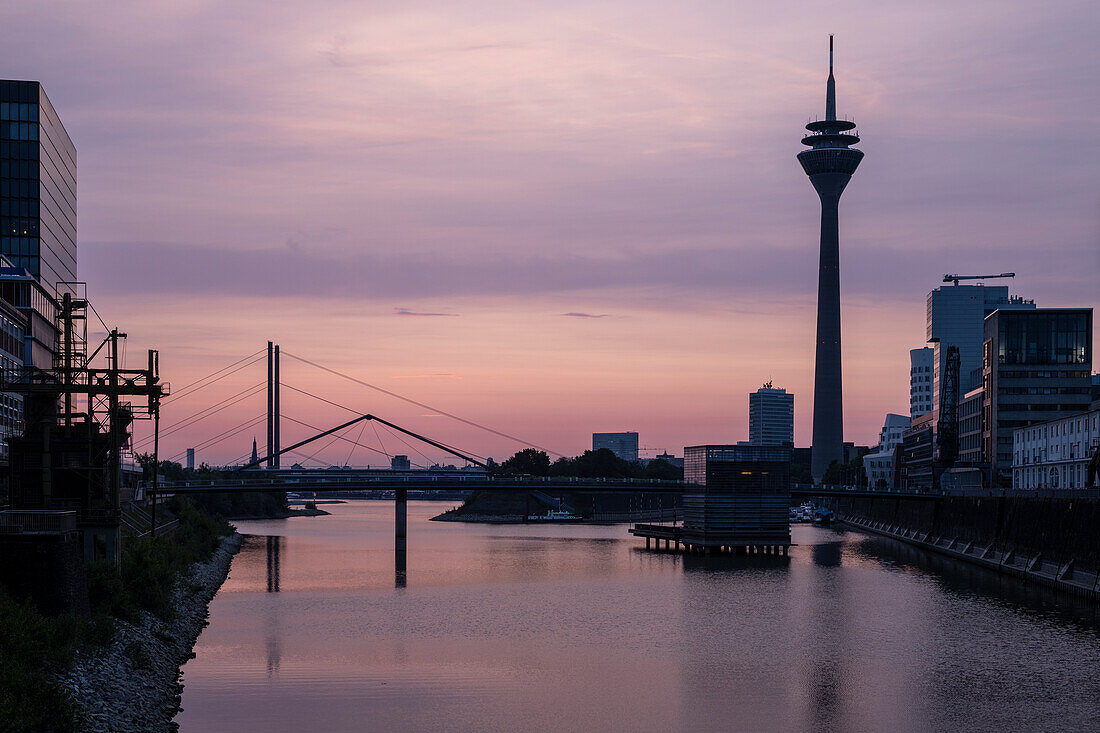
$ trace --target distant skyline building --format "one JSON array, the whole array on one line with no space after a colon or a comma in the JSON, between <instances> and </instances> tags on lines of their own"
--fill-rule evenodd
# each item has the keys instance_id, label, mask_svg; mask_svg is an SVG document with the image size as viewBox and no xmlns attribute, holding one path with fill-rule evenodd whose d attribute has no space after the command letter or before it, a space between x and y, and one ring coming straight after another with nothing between
<instances>
[{"instance_id":1,"label":"distant skyline building","mask_svg":"<svg viewBox=\"0 0 1100 733\"><path fill-rule=\"evenodd\" d=\"M638 460L639 446L639 434L635 432L620 432L616 433L592 433L592 450L609 449L620 459L634 462Z\"/></svg>"},{"instance_id":2,"label":"distant skyline building","mask_svg":"<svg viewBox=\"0 0 1100 733\"><path fill-rule=\"evenodd\" d=\"M933 407L932 393L933 377L934 349L930 347L924 347L910 350L910 360L911 364L910 377L910 419L914 418L932 411Z\"/></svg>"},{"instance_id":3,"label":"distant skyline building","mask_svg":"<svg viewBox=\"0 0 1100 733\"><path fill-rule=\"evenodd\" d=\"M932 410L938 417L940 376L943 370L947 344L957 346L960 354L959 383L960 397L978 384L975 380L982 367L982 345L984 338L984 319L996 309L1035 309L1034 301L1010 297L1008 286L965 285L953 284L939 287L929 292L926 303L926 337L933 347L933 368L931 384Z\"/></svg>"},{"instance_id":4,"label":"distant skyline building","mask_svg":"<svg viewBox=\"0 0 1100 733\"><path fill-rule=\"evenodd\" d=\"M35 81L0 80L0 253L6 255L16 267L23 267L40 281L52 295L58 282L75 282L77 278L77 164L75 147L40 83Z\"/></svg>"},{"instance_id":5,"label":"distant skyline building","mask_svg":"<svg viewBox=\"0 0 1100 733\"><path fill-rule=\"evenodd\" d=\"M407 455L395 455L391 457L391 470L397 470L406 471L411 469L411 462Z\"/></svg>"},{"instance_id":6,"label":"distant skyline building","mask_svg":"<svg viewBox=\"0 0 1100 733\"><path fill-rule=\"evenodd\" d=\"M195 469L195 448L186 448L186 468L191 470Z\"/></svg>"},{"instance_id":7,"label":"distant skyline building","mask_svg":"<svg viewBox=\"0 0 1100 733\"><path fill-rule=\"evenodd\" d=\"M774 445L793 444L794 395L781 388L774 388L770 380L757 390L749 394L749 445Z\"/></svg>"},{"instance_id":8,"label":"distant skyline building","mask_svg":"<svg viewBox=\"0 0 1100 733\"><path fill-rule=\"evenodd\" d=\"M833 58L833 37L829 36L829 73L827 81L825 119L805 125L810 134L801 141L812 149L801 151L797 157L819 196L821 207L820 245L811 470L814 483L820 483L830 463L844 460L839 259L839 202L841 195L864 155L862 151L848 147L860 141L853 121L837 120Z\"/></svg>"}]
</instances>

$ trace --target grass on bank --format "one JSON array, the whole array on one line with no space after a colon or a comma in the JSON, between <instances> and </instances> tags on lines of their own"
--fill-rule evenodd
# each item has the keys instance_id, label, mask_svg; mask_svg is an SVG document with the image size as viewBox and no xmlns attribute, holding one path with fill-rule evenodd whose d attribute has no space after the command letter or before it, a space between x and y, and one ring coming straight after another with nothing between
<instances>
[{"instance_id":1,"label":"grass on bank","mask_svg":"<svg viewBox=\"0 0 1100 733\"><path fill-rule=\"evenodd\" d=\"M141 611L147 611L167 620L175 614L170 600L177 577L193 563L209 559L224 537L234 531L223 518L202 512L187 498L175 497L169 509L181 523L177 531L170 537L125 539L123 546L118 570L101 560L86 565L91 615L86 622L68 614L50 617L41 613L30 600L18 598L8 589L0 586L0 733L19 731L73 731L79 729L79 713L65 690L50 678L50 672L68 667L78 649L106 645L111 639L116 619L136 621ZM145 650L135 650L134 655L140 656Z\"/></svg>"}]
</instances>

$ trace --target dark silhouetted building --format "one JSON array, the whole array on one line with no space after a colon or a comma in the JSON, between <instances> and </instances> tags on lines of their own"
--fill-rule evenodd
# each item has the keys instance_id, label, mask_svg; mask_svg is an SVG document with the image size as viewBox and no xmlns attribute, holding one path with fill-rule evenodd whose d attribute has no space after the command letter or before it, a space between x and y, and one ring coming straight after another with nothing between
<instances>
[{"instance_id":1,"label":"dark silhouetted building","mask_svg":"<svg viewBox=\"0 0 1100 733\"><path fill-rule=\"evenodd\" d=\"M801 139L803 144L812 147L799 153L797 157L818 194L821 202L820 248L811 471L815 483L820 483L830 463L844 461L842 392L838 209L841 195L864 155L862 151L848 147L859 142L855 123L837 119L833 70L832 36L830 36L830 61L827 85L825 119L805 125L810 134Z\"/></svg>"},{"instance_id":2,"label":"dark silhouetted building","mask_svg":"<svg viewBox=\"0 0 1100 733\"><path fill-rule=\"evenodd\" d=\"M406 471L411 469L411 462L407 455L395 455L391 457L391 470L399 470Z\"/></svg>"},{"instance_id":3,"label":"dark silhouetted building","mask_svg":"<svg viewBox=\"0 0 1100 733\"><path fill-rule=\"evenodd\" d=\"M77 219L76 150L40 83L32 81L5 81L0 81L0 252L8 257L15 266L24 268L42 282L48 292L53 293L56 283L77 281Z\"/></svg>"},{"instance_id":4,"label":"dark silhouetted building","mask_svg":"<svg viewBox=\"0 0 1100 733\"><path fill-rule=\"evenodd\" d=\"M991 487L1011 487L1015 430L1036 423L1045 422L1087 411L1091 400L1092 308L1042 308L1031 310L996 310L985 319L985 340L983 346L983 404L982 437L983 459L989 462Z\"/></svg>"},{"instance_id":5,"label":"dark silhouetted building","mask_svg":"<svg viewBox=\"0 0 1100 733\"><path fill-rule=\"evenodd\" d=\"M730 547L764 545L790 545L789 511L790 505L790 482L789 477L791 450L788 446L739 445L707 445L686 447L684 456L683 543L697 547Z\"/></svg>"}]
</instances>

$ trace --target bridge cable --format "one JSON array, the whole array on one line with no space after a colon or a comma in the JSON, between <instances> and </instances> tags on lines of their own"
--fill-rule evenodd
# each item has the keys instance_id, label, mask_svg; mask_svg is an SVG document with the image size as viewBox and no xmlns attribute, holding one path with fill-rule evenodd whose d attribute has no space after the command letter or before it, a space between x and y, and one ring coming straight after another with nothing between
<instances>
[{"instance_id":1,"label":"bridge cable","mask_svg":"<svg viewBox=\"0 0 1100 733\"><path fill-rule=\"evenodd\" d=\"M195 450L205 449L216 445L223 440L244 430L254 426L267 419L266 413L239 424L194 446ZM169 460L182 456L186 453L186 448L170 457Z\"/></svg>"},{"instance_id":2,"label":"bridge cable","mask_svg":"<svg viewBox=\"0 0 1100 733\"><path fill-rule=\"evenodd\" d=\"M183 428L190 427L197 423L262 391L265 383L261 382L202 410L174 423L167 429L160 432L161 439L172 434ZM135 448L153 440L153 436L147 436L135 443Z\"/></svg>"},{"instance_id":3,"label":"bridge cable","mask_svg":"<svg viewBox=\"0 0 1100 733\"><path fill-rule=\"evenodd\" d=\"M255 357L263 353L267 349L262 349L242 358L205 376L190 383L179 389L179 392L183 392L195 385L219 373L235 366L247 360Z\"/></svg>"},{"instance_id":4,"label":"bridge cable","mask_svg":"<svg viewBox=\"0 0 1100 733\"><path fill-rule=\"evenodd\" d=\"M283 384L287 389L307 396L324 403L343 409L354 415L362 415L362 413L356 409L327 400L325 398L304 390L299 390L296 386L288 384ZM395 433L396 432L383 424L383 428L389 430L389 433L405 444L405 445L419 453L422 458L428 462L422 467L427 469L432 460L427 457L423 451L413 446L409 446L408 442ZM485 460L484 456L479 455L471 450L461 450L440 440L436 440L440 446L446 446L451 449L466 453L471 456ZM382 441L380 437L378 441L380 445ZM389 453L384 453L384 455L389 456ZM375 429L375 435L377 435L377 429ZM385 448L384 444L382 447Z\"/></svg>"},{"instance_id":5,"label":"bridge cable","mask_svg":"<svg viewBox=\"0 0 1100 733\"><path fill-rule=\"evenodd\" d=\"M213 384L262 360L264 356L258 356L254 354L208 375L188 385L169 397L161 405L166 405L184 397L188 397L204 388ZM201 385L199 383L204 381L234 366L238 367ZM240 363L249 359L253 359L243 364Z\"/></svg>"},{"instance_id":6,"label":"bridge cable","mask_svg":"<svg viewBox=\"0 0 1100 733\"><path fill-rule=\"evenodd\" d=\"M338 434L336 435L339 439L354 443L358 446L386 456L382 451L367 445L358 443ZM283 415L282 418L303 426L320 432L322 429L291 417Z\"/></svg>"},{"instance_id":7,"label":"bridge cable","mask_svg":"<svg viewBox=\"0 0 1100 733\"><path fill-rule=\"evenodd\" d=\"M396 438L407 447L419 454L426 462L425 467L430 466L431 460L427 455L414 444L411 444L407 441L399 434L384 425L383 428L389 431L392 436ZM482 456L476 456L474 457L482 458Z\"/></svg>"},{"instance_id":8,"label":"bridge cable","mask_svg":"<svg viewBox=\"0 0 1100 733\"><path fill-rule=\"evenodd\" d=\"M509 434L494 429L451 413L411 399L346 374L293 354L284 350L282 354L317 368L382 393L408 403L440 414L470 426L477 428L518 443L560 457L565 455Z\"/></svg>"},{"instance_id":9,"label":"bridge cable","mask_svg":"<svg viewBox=\"0 0 1100 733\"><path fill-rule=\"evenodd\" d=\"M311 454L305 457L305 460L314 460L316 456L326 450L338 440L338 436L335 436L323 446L319 448ZM292 450L288 452L296 453L301 456L305 455L302 451L296 450ZM319 459L315 459L320 463L324 463Z\"/></svg>"},{"instance_id":10,"label":"bridge cable","mask_svg":"<svg viewBox=\"0 0 1100 733\"><path fill-rule=\"evenodd\" d=\"M223 440L263 421L267 418L266 413L259 416L215 436L193 447L196 451L208 448L219 443ZM187 448L165 459L171 461L186 454Z\"/></svg>"},{"instance_id":11,"label":"bridge cable","mask_svg":"<svg viewBox=\"0 0 1100 733\"><path fill-rule=\"evenodd\" d=\"M359 411L340 404L288 384L282 384L281 386L330 405L340 408L357 415L364 414ZM469 451L458 451L464 452L473 457L485 460L485 456ZM431 459L418 449L414 448L425 460L430 462ZM454 450L458 450L455 446L438 441L438 443ZM406 446L410 445L398 436ZM397 435L393 430L390 430L391 434Z\"/></svg>"},{"instance_id":12,"label":"bridge cable","mask_svg":"<svg viewBox=\"0 0 1100 733\"><path fill-rule=\"evenodd\" d=\"M349 465L354 451L357 446L353 445L349 451L349 453L343 465ZM359 434L356 439L357 441L361 440L364 430L365 432L366 422L363 422L360 427ZM383 451L385 451L385 447L379 439L379 442L382 447ZM373 425L375 421L368 421Z\"/></svg>"}]
</instances>

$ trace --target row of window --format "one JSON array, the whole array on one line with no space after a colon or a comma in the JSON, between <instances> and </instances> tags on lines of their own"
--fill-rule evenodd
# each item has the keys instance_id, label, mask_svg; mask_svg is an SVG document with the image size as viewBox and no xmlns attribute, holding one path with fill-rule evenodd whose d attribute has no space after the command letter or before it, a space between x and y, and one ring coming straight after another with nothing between
<instances>
[{"instance_id":1,"label":"row of window","mask_svg":"<svg viewBox=\"0 0 1100 733\"><path fill-rule=\"evenodd\" d=\"M1011 379L1059 378L1073 379L1089 378L1090 374L1089 370L1021 370L1001 369L998 374L1000 380Z\"/></svg>"},{"instance_id":2,"label":"row of window","mask_svg":"<svg viewBox=\"0 0 1100 733\"><path fill-rule=\"evenodd\" d=\"M38 104L6 102L0 102L0 121L15 121L38 122Z\"/></svg>"},{"instance_id":3,"label":"row of window","mask_svg":"<svg viewBox=\"0 0 1100 733\"><path fill-rule=\"evenodd\" d=\"M0 123L0 136L9 140L22 141L38 141L38 126L36 123L20 122L7 122L5 123Z\"/></svg>"},{"instance_id":4,"label":"row of window","mask_svg":"<svg viewBox=\"0 0 1100 733\"><path fill-rule=\"evenodd\" d=\"M6 160L0 160L0 178L38 178L39 174L39 162L36 160Z\"/></svg>"},{"instance_id":5,"label":"row of window","mask_svg":"<svg viewBox=\"0 0 1100 733\"><path fill-rule=\"evenodd\" d=\"M3 212L0 216L9 217L37 217L39 213L39 181L31 179L14 180L10 179L0 179L0 196L4 205Z\"/></svg>"},{"instance_id":6,"label":"row of window","mask_svg":"<svg viewBox=\"0 0 1100 733\"><path fill-rule=\"evenodd\" d=\"M1023 403L1025 404L1005 403L1003 402L999 404L999 410L1002 414L1009 412L1059 412L1071 414L1075 412L1081 412L1088 408L1087 404L1038 403L1034 404ZM1042 419L1035 419L1030 422L1039 422L1060 417L1055 415ZM1002 425L1008 424L1002 421Z\"/></svg>"},{"instance_id":7,"label":"row of window","mask_svg":"<svg viewBox=\"0 0 1100 733\"><path fill-rule=\"evenodd\" d=\"M1100 430L1100 416L1093 414L1093 415L1066 420L1049 425L1036 426L1028 430L1017 433L1016 438L1017 442L1023 442L1029 440L1037 440L1080 433L1087 433L1097 434Z\"/></svg>"},{"instance_id":8,"label":"row of window","mask_svg":"<svg viewBox=\"0 0 1100 733\"><path fill-rule=\"evenodd\" d=\"M1033 395L1090 394L1092 388L1088 387L999 387L997 392L1001 395Z\"/></svg>"},{"instance_id":9,"label":"row of window","mask_svg":"<svg viewBox=\"0 0 1100 733\"><path fill-rule=\"evenodd\" d=\"M1033 489L1040 488L1081 488L1085 486L1087 467L1081 463L1077 464L1053 467L1048 470L1041 468L1019 469L1013 472L1013 488Z\"/></svg>"},{"instance_id":10,"label":"row of window","mask_svg":"<svg viewBox=\"0 0 1100 733\"><path fill-rule=\"evenodd\" d=\"M1042 363L1059 364L1087 364L1089 316L1084 313L1061 313L1022 312L1009 314L998 321L998 364L1038 364Z\"/></svg>"},{"instance_id":11,"label":"row of window","mask_svg":"<svg viewBox=\"0 0 1100 733\"><path fill-rule=\"evenodd\" d=\"M35 218L0 217L0 236L23 236L38 237L39 233L39 220Z\"/></svg>"},{"instance_id":12,"label":"row of window","mask_svg":"<svg viewBox=\"0 0 1100 733\"><path fill-rule=\"evenodd\" d=\"M0 237L0 253L7 255L40 256L40 246L39 239L26 237Z\"/></svg>"},{"instance_id":13,"label":"row of window","mask_svg":"<svg viewBox=\"0 0 1100 733\"><path fill-rule=\"evenodd\" d=\"M13 160L20 160L39 161L39 144L34 141L24 141L0 139L0 159Z\"/></svg>"}]
</instances>

